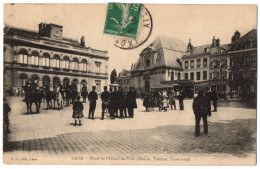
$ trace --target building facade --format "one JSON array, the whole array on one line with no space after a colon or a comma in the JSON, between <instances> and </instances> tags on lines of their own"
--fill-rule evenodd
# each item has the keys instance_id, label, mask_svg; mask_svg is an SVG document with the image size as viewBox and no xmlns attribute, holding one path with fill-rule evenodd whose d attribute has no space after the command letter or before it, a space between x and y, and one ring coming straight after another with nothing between
<instances>
[{"instance_id":1,"label":"building facade","mask_svg":"<svg viewBox=\"0 0 260 169\"><path fill-rule=\"evenodd\" d=\"M39 31L35 31L7 26L4 29L4 92L11 93L21 93L27 81L32 80L36 82L39 87L43 87L47 85L51 87L51 90L61 84L65 87L71 84L76 86L78 91L80 91L82 85L85 83L90 91L92 86L96 86L98 92L100 92L103 86L108 84L108 72L107 70L109 57L107 51L104 51L90 48L85 46L85 40L82 36L80 42L62 36L63 29L62 25L39 23Z\"/></svg>"},{"instance_id":2,"label":"building facade","mask_svg":"<svg viewBox=\"0 0 260 169\"><path fill-rule=\"evenodd\" d=\"M230 87L232 92L237 95L243 97L247 96L249 94L253 94L256 99L257 91L257 31L258 30L254 29L244 35L244 36L240 37L240 33L238 31L236 32L235 33L231 39L230 49L229 56L230 60L229 67L229 79L228 84Z\"/></svg>"},{"instance_id":3,"label":"building facade","mask_svg":"<svg viewBox=\"0 0 260 169\"><path fill-rule=\"evenodd\" d=\"M220 40L213 37L211 44L204 45L195 47L192 46L191 42L188 43L186 55L182 56L182 67L183 65L182 79L187 80L194 83L194 92L197 92L206 88L210 88L210 90L215 90L223 94L226 94L229 98L242 97L246 95L246 93L252 92L256 94L257 70L256 72L257 56L257 30L253 29L243 36L241 37L238 31L235 32L231 39L231 43L221 45Z\"/></svg>"},{"instance_id":4,"label":"building facade","mask_svg":"<svg viewBox=\"0 0 260 169\"><path fill-rule=\"evenodd\" d=\"M130 71L132 76L130 85L136 88L139 93L143 93L152 89L160 89L169 87L173 87L173 85L166 82L171 81L176 81L181 80L181 72L182 70L180 58L185 52L186 46L184 42L180 40L163 36L159 36L148 46L144 49L142 51L138 60L132 67Z\"/></svg>"}]
</instances>

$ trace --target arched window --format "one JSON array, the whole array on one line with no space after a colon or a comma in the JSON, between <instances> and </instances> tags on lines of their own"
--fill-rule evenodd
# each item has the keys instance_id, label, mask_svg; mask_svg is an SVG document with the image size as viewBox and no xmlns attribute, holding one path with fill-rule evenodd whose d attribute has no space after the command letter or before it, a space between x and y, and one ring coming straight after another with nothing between
<instances>
[{"instance_id":1,"label":"arched window","mask_svg":"<svg viewBox=\"0 0 260 169\"><path fill-rule=\"evenodd\" d=\"M28 64L28 54L26 50L21 50L19 53L19 63L26 64Z\"/></svg>"},{"instance_id":2,"label":"arched window","mask_svg":"<svg viewBox=\"0 0 260 169\"><path fill-rule=\"evenodd\" d=\"M82 68L83 66L83 71L87 71L87 61L86 60L82 60L82 66L83 64Z\"/></svg>"},{"instance_id":3,"label":"arched window","mask_svg":"<svg viewBox=\"0 0 260 169\"><path fill-rule=\"evenodd\" d=\"M39 63L39 53L35 51L33 53L32 51L31 60L31 64L33 65L37 65L38 67Z\"/></svg>"},{"instance_id":4,"label":"arched window","mask_svg":"<svg viewBox=\"0 0 260 169\"><path fill-rule=\"evenodd\" d=\"M74 58L73 61L73 68L71 69L75 70L79 70L79 62L77 58Z\"/></svg>"},{"instance_id":5,"label":"arched window","mask_svg":"<svg viewBox=\"0 0 260 169\"><path fill-rule=\"evenodd\" d=\"M60 57L57 55L55 55L54 58L54 67L56 68L60 68Z\"/></svg>"},{"instance_id":6,"label":"arched window","mask_svg":"<svg viewBox=\"0 0 260 169\"><path fill-rule=\"evenodd\" d=\"M68 88L69 84L69 79L68 78L64 78L63 81L63 86L66 90Z\"/></svg>"},{"instance_id":7,"label":"arched window","mask_svg":"<svg viewBox=\"0 0 260 169\"><path fill-rule=\"evenodd\" d=\"M42 65L48 67L50 66L50 55L46 53L45 54L44 52L43 57Z\"/></svg>"},{"instance_id":8,"label":"arched window","mask_svg":"<svg viewBox=\"0 0 260 169\"><path fill-rule=\"evenodd\" d=\"M70 65L70 61L68 57L65 57L64 59L64 63L65 69L69 69Z\"/></svg>"}]
</instances>

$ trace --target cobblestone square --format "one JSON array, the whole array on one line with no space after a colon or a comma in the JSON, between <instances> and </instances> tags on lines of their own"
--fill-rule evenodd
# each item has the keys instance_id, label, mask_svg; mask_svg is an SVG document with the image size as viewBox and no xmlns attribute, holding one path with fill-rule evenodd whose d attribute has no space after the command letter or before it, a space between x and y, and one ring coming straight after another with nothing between
<instances>
[{"instance_id":1,"label":"cobblestone square","mask_svg":"<svg viewBox=\"0 0 260 169\"><path fill-rule=\"evenodd\" d=\"M11 132L8 138L9 142L6 146L4 154L4 158L6 162L11 160L12 163L32 163L37 162L49 164L56 162L63 164L69 163L94 164L126 164L130 163L141 164L182 164L183 160L188 159L189 163L198 165L211 164L210 160L200 161L214 156L215 162L221 161L226 164L235 165L240 163L232 163L232 159L241 160L250 159L252 164L254 164L256 155L256 110L254 109L227 107L219 107L218 112L213 112L211 117L208 118L209 122L209 135L202 134L198 137L194 137L195 121L192 109L192 100L184 100L185 111L175 110L169 110L166 112L159 112L157 107L154 112L146 112L141 100L138 100L138 108L133 119L129 118L112 120L107 117L103 120L100 120L101 114L101 104L99 99L94 120L87 119L89 103L84 104L84 117L82 126L73 126L74 122L72 118L72 106L59 110L45 110L46 104L42 105L40 114L35 113L27 115L25 112L25 104L20 97L14 97L8 100L12 110L10 113L10 126ZM126 162L115 158L126 158ZM230 158L229 162L224 159ZM203 132L203 125L200 130ZM21 157L25 157L23 161Z\"/></svg>"}]
</instances>

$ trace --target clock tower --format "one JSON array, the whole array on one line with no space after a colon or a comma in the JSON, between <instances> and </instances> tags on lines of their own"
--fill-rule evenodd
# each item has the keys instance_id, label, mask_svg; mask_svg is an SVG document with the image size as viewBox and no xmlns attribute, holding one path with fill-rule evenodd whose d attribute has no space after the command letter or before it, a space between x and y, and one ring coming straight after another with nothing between
<instances>
[{"instance_id":1,"label":"clock tower","mask_svg":"<svg viewBox=\"0 0 260 169\"><path fill-rule=\"evenodd\" d=\"M64 28L60 25L52 24L53 23L48 24L44 23L40 23L39 26L39 35L41 36L48 37L53 39L62 40L62 28Z\"/></svg>"}]
</instances>

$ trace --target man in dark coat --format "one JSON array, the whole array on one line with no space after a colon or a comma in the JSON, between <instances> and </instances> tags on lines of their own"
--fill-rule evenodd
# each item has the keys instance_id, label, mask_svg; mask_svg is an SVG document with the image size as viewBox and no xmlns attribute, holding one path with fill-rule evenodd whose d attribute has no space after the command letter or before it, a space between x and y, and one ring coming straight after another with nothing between
<instances>
[{"instance_id":1,"label":"man in dark coat","mask_svg":"<svg viewBox=\"0 0 260 169\"><path fill-rule=\"evenodd\" d=\"M76 127L77 123L77 119L79 119L79 126L80 126L82 125L81 120L82 117L84 117L83 112L84 107L81 101L80 100L80 96L77 96L76 100L78 100L73 103L73 113L72 118L76 119L75 120L75 124L74 124Z\"/></svg>"},{"instance_id":2,"label":"man in dark coat","mask_svg":"<svg viewBox=\"0 0 260 169\"><path fill-rule=\"evenodd\" d=\"M89 93L88 98L90 104L89 111L89 118L88 116L89 120L91 117L92 121L94 118L94 114L96 106L96 101L98 98L98 96L95 90L96 90L96 88L94 85L92 88L92 91Z\"/></svg>"},{"instance_id":3,"label":"man in dark coat","mask_svg":"<svg viewBox=\"0 0 260 169\"><path fill-rule=\"evenodd\" d=\"M86 99L88 94L86 85L84 83L83 86L81 90L81 94L83 98L83 103L86 103Z\"/></svg>"},{"instance_id":4,"label":"man in dark coat","mask_svg":"<svg viewBox=\"0 0 260 169\"><path fill-rule=\"evenodd\" d=\"M136 97L136 93L132 87L131 86L129 93L128 91L126 99L127 101L127 105L129 117L132 118L134 117L134 110L132 109L137 108Z\"/></svg>"},{"instance_id":5,"label":"man in dark coat","mask_svg":"<svg viewBox=\"0 0 260 169\"><path fill-rule=\"evenodd\" d=\"M3 118L4 126L6 130L7 133L11 133L9 129L9 123L10 125L9 118L9 113L11 110L11 109L7 103L6 102L6 98L4 98L3 111Z\"/></svg>"},{"instance_id":6,"label":"man in dark coat","mask_svg":"<svg viewBox=\"0 0 260 169\"><path fill-rule=\"evenodd\" d=\"M178 96L178 97L179 102L180 110L184 110L184 103L183 102L184 98L184 94L183 90L181 90Z\"/></svg>"},{"instance_id":7,"label":"man in dark coat","mask_svg":"<svg viewBox=\"0 0 260 169\"><path fill-rule=\"evenodd\" d=\"M216 90L214 88L211 94L211 99L213 102L213 106L214 108L213 112L217 112L217 107L218 95Z\"/></svg>"},{"instance_id":8,"label":"man in dark coat","mask_svg":"<svg viewBox=\"0 0 260 169\"><path fill-rule=\"evenodd\" d=\"M104 86L104 90L101 94L102 106L102 115L101 120L104 120L104 116L106 108L108 111L109 109L109 103L110 97L111 95L109 91L107 91L107 86Z\"/></svg>"},{"instance_id":9,"label":"man in dark coat","mask_svg":"<svg viewBox=\"0 0 260 169\"><path fill-rule=\"evenodd\" d=\"M207 116L211 116L211 112L208 111L208 107L207 98L208 100L207 96L204 95L203 91L199 91L198 96L194 98L193 105L193 109L195 116L196 123L195 128L195 136L199 136L200 134L200 124L201 118L203 119L204 133L207 134L208 132Z\"/></svg>"},{"instance_id":10,"label":"man in dark coat","mask_svg":"<svg viewBox=\"0 0 260 169\"><path fill-rule=\"evenodd\" d=\"M120 118L124 118L124 111L126 115L126 111L125 107L126 109L125 102L126 97L124 92L122 88L120 86L118 93L118 104L120 112Z\"/></svg>"},{"instance_id":11,"label":"man in dark coat","mask_svg":"<svg viewBox=\"0 0 260 169\"><path fill-rule=\"evenodd\" d=\"M118 91L117 86L114 86L114 91L112 93L112 99L111 97L112 102L112 106L113 112L112 111L113 117L118 117L119 102L119 95Z\"/></svg>"}]
</instances>

